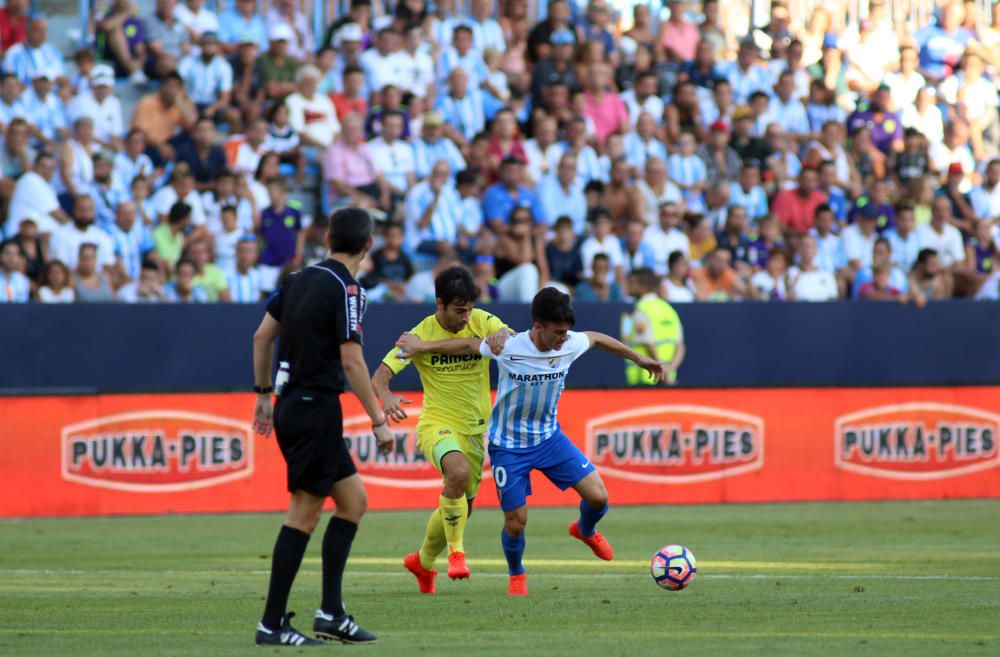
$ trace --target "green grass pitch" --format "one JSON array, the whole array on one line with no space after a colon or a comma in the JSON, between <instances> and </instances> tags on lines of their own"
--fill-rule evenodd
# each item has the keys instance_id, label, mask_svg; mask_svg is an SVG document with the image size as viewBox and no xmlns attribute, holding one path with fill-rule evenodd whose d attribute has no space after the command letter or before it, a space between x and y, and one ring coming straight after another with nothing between
<instances>
[{"instance_id":1,"label":"green grass pitch","mask_svg":"<svg viewBox=\"0 0 1000 657\"><path fill-rule=\"evenodd\" d=\"M528 599L506 599L506 573L499 544L501 517L497 510L477 510L471 520L466 544L474 574L469 582L452 582L440 574L436 596L421 596L399 559L418 546L427 514L423 512L369 513L356 540L346 581L348 606L361 624L382 636L375 647L254 648L253 631L262 608L270 551L281 515L254 515L0 521L0 655L51 656L125 655L152 656L292 654L346 650L373 655L450 655L596 656L869 655L881 657L924 655L1000 655L1000 500L978 501L613 508L600 526L616 550L615 562L600 562L565 532L574 509L532 509L527 534ZM698 557L699 574L691 588L677 593L658 590L647 571L650 557L663 543L685 543ZM312 541L290 601L301 630L309 630L319 595L319 537Z\"/></svg>"}]
</instances>

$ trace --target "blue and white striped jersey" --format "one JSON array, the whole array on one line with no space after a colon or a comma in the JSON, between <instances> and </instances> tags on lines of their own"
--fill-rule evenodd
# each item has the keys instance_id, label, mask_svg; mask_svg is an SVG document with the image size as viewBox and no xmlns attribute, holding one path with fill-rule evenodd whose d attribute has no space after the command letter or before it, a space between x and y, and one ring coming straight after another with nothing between
<instances>
[{"instance_id":1,"label":"blue and white striped jersey","mask_svg":"<svg viewBox=\"0 0 1000 657\"><path fill-rule=\"evenodd\" d=\"M498 362L499 376L496 398L489 419L489 439L492 445L506 449L527 450L534 448L560 431L557 415L558 402L565 385L565 378L572 363L592 346L585 333L570 331L568 339L558 351L541 352L535 347L528 332L520 333L507 340L503 352L498 356L494 355L484 340L480 347L480 353Z\"/></svg>"},{"instance_id":2,"label":"blue and white striped jersey","mask_svg":"<svg viewBox=\"0 0 1000 657\"><path fill-rule=\"evenodd\" d=\"M228 273L226 277L231 296L232 303L257 303L262 300L263 284L259 270L255 267L251 267L245 274L235 270Z\"/></svg>"}]
</instances>

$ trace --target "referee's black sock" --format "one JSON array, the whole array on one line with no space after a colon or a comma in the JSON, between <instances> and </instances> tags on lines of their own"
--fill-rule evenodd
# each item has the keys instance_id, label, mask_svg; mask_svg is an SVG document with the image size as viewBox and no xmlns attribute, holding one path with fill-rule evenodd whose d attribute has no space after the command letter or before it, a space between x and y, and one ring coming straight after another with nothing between
<instances>
[{"instance_id":1,"label":"referee's black sock","mask_svg":"<svg viewBox=\"0 0 1000 657\"><path fill-rule=\"evenodd\" d=\"M269 589L262 621L269 630L277 630L285 613L290 591L303 557L310 538L310 534L283 524L278 534L273 553Z\"/></svg>"},{"instance_id":2,"label":"referee's black sock","mask_svg":"<svg viewBox=\"0 0 1000 657\"><path fill-rule=\"evenodd\" d=\"M343 574L354 537L358 529L358 525L348 520L334 516L330 519L324 535L322 549L322 565L323 577L321 610L336 617L344 615L345 611L342 600L342 582Z\"/></svg>"}]
</instances>

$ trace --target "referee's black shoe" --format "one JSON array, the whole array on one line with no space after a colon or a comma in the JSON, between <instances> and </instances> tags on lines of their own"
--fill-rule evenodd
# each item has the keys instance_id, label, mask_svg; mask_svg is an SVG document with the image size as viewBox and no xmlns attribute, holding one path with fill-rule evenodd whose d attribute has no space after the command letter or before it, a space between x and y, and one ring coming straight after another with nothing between
<instances>
[{"instance_id":1,"label":"referee's black shoe","mask_svg":"<svg viewBox=\"0 0 1000 657\"><path fill-rule=\"evenodd\" d=\"M275 630L265 627L262 622L258 623L256 634L256 645L291 646L322 646L325 642L304 635L290 625L290 620L295 614L291 611L282 617L281 626Z\"/></svg>"},{"instance_id":2,"label":"referee's black shoe","mask_svg":"<svg viewBox=\"0 0 1000 657\"><path fill-rule=\"evenodd\" d=\"M358 626L351 615L346 615L335 617L320 610L316 611L313 629L315 634L322 639L339 641L345 644L369 644L377 641L378 636Z\"/></svg>"}]
</instances>

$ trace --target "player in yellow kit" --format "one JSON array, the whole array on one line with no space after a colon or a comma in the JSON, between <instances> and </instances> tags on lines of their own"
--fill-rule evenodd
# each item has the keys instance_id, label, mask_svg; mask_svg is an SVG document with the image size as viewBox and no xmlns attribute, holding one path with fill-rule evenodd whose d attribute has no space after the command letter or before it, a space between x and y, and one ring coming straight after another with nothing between
<instances>
[{"instance_id":1,"label":"player in yellow kit","mask_svg":"<svg viewBox=\"0 0 1000 657\"><path fill-rule=\"evenodd\" d=\"M442 474L444 482L438 508L430 515L421 549L405 557L404 566L416 576L421 593L434 593L435 564L437 556L448 546L448 576L453 579L466 579L471 573L466 563L463 541L465 525L481 481L485 453L484 436L490 411L489 360L476 353L448 353L423 351L423 343L448 340L459 351L476 351L462 346L461 338L468 338L473 345L494 334L511 333L501 320L474 306L479 294L470 272L465 267L457 266L443 270L435 279L436 311L403 336L397 346L386 355L372 379L387 419L400 421L408 417L403 406L410 402L389 390L389 381L412 361L417 368L424 390L424 402L417 428L417 446Z\"/></svg>"}]
</instances>

